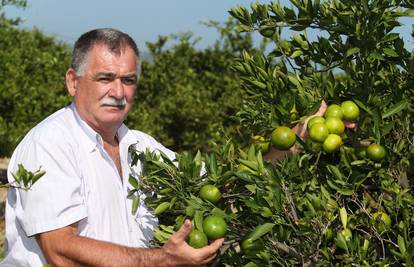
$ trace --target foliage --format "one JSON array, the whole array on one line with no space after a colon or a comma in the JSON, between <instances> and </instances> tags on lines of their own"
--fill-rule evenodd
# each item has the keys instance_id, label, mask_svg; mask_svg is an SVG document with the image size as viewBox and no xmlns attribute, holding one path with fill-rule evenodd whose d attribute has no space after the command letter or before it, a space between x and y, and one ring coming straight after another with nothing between
<instances>
[{"instance_id":1,"label":"foliage","mask_svg":"<svg viewBox=\"0 0 414 267\"><path fill-rule=\"evenodd\" d=\"M54 39L43 34L38 30L21 30L3 20L0 26L0 33L2 37L0 41L0 78L1 82L0 89L0 155L9 155L19 141L28 130L45 117L70 102L64 86L64 74L69 63L69 57L70 53L68 47L62 44L58 44Z\"/></svg>"},{"instance_id":2,"label":"foliage","mask_svg":"<svg viewBox=\"0 0 414 267\"><path fill-rule=\"evenodd\" d=\"M214 142L223 143L224 136L235 135L236 131L237 121L232 119L241 104L242 97L240 83L233 71L230 67L241 48L253 50L253 43L250 35L244 36L229 32L233 24L230 20L224 27L212 22L210 23L222 33L221 40L211 47L200 49L195 48L196 42L192 43L192 34L186 34L174 37L159 37L158 42L146 44L153 60L143 64L143 76L138 87L136 105L128 120L130 126L152 134L165 145L176 151L190 150L194 151L199 150L208 151ZM168 44L173 42L172 47L167 48Z\"/></svg>"},{"instance_id":3,"label":"foliage","mask_svg":"<svg viewBox=\"0 0 414 267\"><path fill-rule=\"evenodd\" d=\"M162 203L166 208L159 216L161 226L155 234L159 245L181 225L185 217L192 218L197 229L204 217L211 213L222 214L229 224L229 233L219 261L235 266L412 266L414 254L414 208L413 187L414 145L413 122L414 78L413 53L407 50L402 39L394 30L401 25L399 18L411 15L414 7L412 2L391 0L363 1L336 0L328 1L307 1L291 0L292 7L284 7L277 3L263 4L253 3L250 10L241 6L232 9L229 13L240 22L238 29L242 31L258 31L272 42L275 48L267 54L259 51L245 50L233 67L239 72L246 98L237 115L241 124L239 131L247 138L259 134L267 137L276 126L294 126L316 110L323 99L333 104L352 99L362 111L356 128L348 129L341 150L333 154L302 151L278 162L275 166L264 160L256 148L238 149L231 142L207 155L178 155L175 162L155 155L140 155L145 170L140 189L155 192L147 201L149 206L155 208ZM197 195L199 188L207 182L218 186L224 196L217 206L202 201ZM380 163L358 155L358 150L371 143L378 143L386 148L387 156ZM244 237L250 238L252 232L254 237L251 241L260 240L265 244L261 250L252 254L239 250ZM378 219L377 212L387 213L391 221L390 227ZM205 161L205 173L197 174ZM283 34L288 29L291 35Z\"/></svg>"},{"instance_id":4,"label":"foliage","mask_svg":"<svg viewBox=\"0 0 414 267\"><path fill-rule=\"evenodd\" d=\"M16 172L11 174L13 175L14 180L13 182L2 185L0 185L0 187L13 188L20 188L26 191L30 189L33 185L35 183L47 172L45 171L40 168L34 172L33 172L26 170L22 164L18 164L18 168Z\"/></svg>"}]
</instances>

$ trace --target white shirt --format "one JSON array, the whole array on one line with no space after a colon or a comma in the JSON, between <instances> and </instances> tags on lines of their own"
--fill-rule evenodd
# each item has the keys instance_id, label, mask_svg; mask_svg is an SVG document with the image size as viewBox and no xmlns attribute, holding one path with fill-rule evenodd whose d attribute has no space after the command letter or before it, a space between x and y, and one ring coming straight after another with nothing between
<instances>
[{"instance_id":1,"label":"white shirt","mask_svg":"<svg viewBox=\"0 0 414 267\"><path fill-rule=\"evenodd\" d=\"M132 247L148 247L154 228L157 224L157 220L146 208L142 199L136 214L132 215L132 197L127 199L127 194L132 188L128 181L129 175L139 176L141 165L131 168L131 156L127 151L132 144L137 151L144 151L148 148L153 151L162 151L173 159L175 154L144 133L130 130L124 124L118 129L120 156L123 177L121 178L113 161L103 148L102 138L79 117L73 104L54 113L31 130L17 147L10 160L8 171L9 182L13 181L12 173L16 172L18 164L22 164L28 170L34 172L40 168L47 172L27 192L19 189L9 189L6 207L6 228L5 257L0 266L43 266L46 261L35 239L35 234L57 229L78 222L78 235Z\"/></svg>"}]
</instances>

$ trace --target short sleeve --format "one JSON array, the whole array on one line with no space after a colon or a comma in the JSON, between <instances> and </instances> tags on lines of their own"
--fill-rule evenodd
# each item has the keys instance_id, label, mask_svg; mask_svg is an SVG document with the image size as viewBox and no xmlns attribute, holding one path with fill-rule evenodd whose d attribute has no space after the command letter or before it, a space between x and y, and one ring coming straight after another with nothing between
<instances>
[{"instance_id":1,"label":"short sleeve","mask_svg":"<svg viewBox=\"0 0 414 267\"><path fill-rule=\"evenodd\" d=\"M28 236L65 227L87 217L87 210L84 197L81 175L78 169L75 155L73 150L63 138L59 142L55 142L48 140L47 145L45 141L30 141L26 140L20 144L11 160L9 170L9 180L12 178L11 173L17 170L18 164L22 164L26 170L35 171L40 168L47 172L29 190L15 189L17 197L16 202L16 208L17 220L22 226Z\"/></svg>"}]
</instances>

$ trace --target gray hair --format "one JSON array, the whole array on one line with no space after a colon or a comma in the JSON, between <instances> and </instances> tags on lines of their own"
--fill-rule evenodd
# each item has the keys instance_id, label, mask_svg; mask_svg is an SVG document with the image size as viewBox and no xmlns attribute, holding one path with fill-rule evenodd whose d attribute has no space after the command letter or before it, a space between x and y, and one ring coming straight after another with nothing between
<instances>
[{"instance_id":1,"label":"gray hair","mask_svg":"<svg viewBox=\"0 0 414 267\"><path fill-rule=\"evenodd\" d=\"M133 49L134 53L135 52L137 64L137 78L139 78L141 71L141 60L139 60L139 51L135 42L129 35L118 30L110 28L102 28L100 29L95 29L87 32L81 35L74 45L72 56L71 68L75 71L76 75L80 76L84 73L87 61L89 51L91 50L94 45L100 44L104 45L109 48L111 52L118 56L121 54L123 48L127 46Z\"/></svg>"}]
</instances>

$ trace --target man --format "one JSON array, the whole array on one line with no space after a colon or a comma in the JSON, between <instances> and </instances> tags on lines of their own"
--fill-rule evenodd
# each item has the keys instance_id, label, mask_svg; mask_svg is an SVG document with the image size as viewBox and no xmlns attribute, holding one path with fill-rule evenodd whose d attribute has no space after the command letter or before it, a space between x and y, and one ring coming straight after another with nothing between
<instances>
[{"instance_id":1,"label":"man","mask_svg":"<svg viewBox=\"0 0 414 267\"><path fill-rule=\"evenodd\" d=\"M45 170L46 174L27 191L14 188L9 190L6 208L6 231L5 258L0 266L42 266L47 263L53 266L188 266L205 264L212 260L223 243L223 239L213 241L210 245L200 249L191 248L185 241L191 229L191 222L187 221L175 235L161 248L147 248L157 221L146 208L142 200L136 215L131 212L132 200L127 197L129 189L128 178L130 174L136 175L140 173L140 167L130 167L131 160L128 150L132 146L139 151L151 150L161 151L174 158L173 153L142 132L130 130L122 123L131 109L138 78L140 73L140 65L137 46L128 35L113 29L97 29L83 34L75 43L71 66L66 73L66 84L68 92L73 98L73 103L51 115L31 130L17 147L10 160L8 172L8 181L13 181L13 174L21 163L28 171Z\"/></svg>"}]
</instances>

